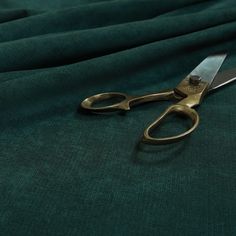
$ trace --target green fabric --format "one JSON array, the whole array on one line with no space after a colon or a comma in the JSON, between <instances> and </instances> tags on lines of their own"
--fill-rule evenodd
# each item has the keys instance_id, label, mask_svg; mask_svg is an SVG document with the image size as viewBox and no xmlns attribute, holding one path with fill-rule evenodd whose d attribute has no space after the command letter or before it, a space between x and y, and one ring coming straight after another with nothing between
<instances>
[{"instance_id":1,"label":"green fabric","mask_svg":"<svg viewBox=\"0 0 236 236\"><path fill-rule=\"evenodd\" d=\"M124 115L115 114L110 116L85 114L79 107L82 100L87 96L106 91L119 91L131 94L143 94L173 87L202 60L211 53L226 51L230 54L222 69L230 68L236 65L236 0L217 0L213 1L193 0L105 0L56 0L52 1L28 0L0 0L0 167L0 235L182 235L236 235L236 131L236 107L235 99L236 83L232 84L207 97L198 109L201 120L198 128L191 136L180 143L160 147L139 145L140 138L145 127L157 117L170 103L154 103L136 108ZM169 125L175 130L174 122Z\"/></svg>"}]
</instances>

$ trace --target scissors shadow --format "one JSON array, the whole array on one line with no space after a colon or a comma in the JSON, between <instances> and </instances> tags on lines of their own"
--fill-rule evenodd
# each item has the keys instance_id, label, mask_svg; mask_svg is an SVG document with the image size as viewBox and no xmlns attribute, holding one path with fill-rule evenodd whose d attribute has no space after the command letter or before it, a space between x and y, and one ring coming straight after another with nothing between
<instances>
[{"instance_id":1,"label":"scissors shadow","mask_svg":"<svg viewBox=\"0 0 236 236\"><path fill-rule=\"evenodd\" d=\"M169 164L170 162L179 158L188 145L189 141L189 139L188 138L183 141L171 144L165 145L149 145L139 142L136 145L134 150L132 154L131 160L134 164L151 166L155 165L160 167L164 167L164 166Z\"/></svg>"}]
</instances>

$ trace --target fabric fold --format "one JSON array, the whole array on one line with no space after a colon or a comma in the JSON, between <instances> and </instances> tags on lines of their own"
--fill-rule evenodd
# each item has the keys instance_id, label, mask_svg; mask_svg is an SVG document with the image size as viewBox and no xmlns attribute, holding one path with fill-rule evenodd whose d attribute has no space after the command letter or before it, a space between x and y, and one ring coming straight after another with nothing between
<instances>
[{"instance_id":1,"label":"fabric fold","mask_svg":"<svg viewBox=\"0 0 236 236\"><path fill-rule=\"evenodd\" d=\"M0 191L0 235L69 235L133 235L137 236L150 235L235 235L236 205L235 176L235 145L236 135L235 82L207 96L201 105L196 109L200 117L200 125L192 135L178 144L154 147L142 145L140 141L144 129L160 115L169 106L168 102L156 102L137 107L124 114L101 115L86 113L80 108L80 104L86 97L103 92L121 92L133 95L139 95L158 92L173 88L208 55L221 52L227 52L228 56L221 70L229 69L236 66L236 7L235 0L177 0L54 0L50 1L28 0L1 0L0 5ZM174 121L163 127L178 131L177 119L173 116Z\"/></svg>"}]
</instances>

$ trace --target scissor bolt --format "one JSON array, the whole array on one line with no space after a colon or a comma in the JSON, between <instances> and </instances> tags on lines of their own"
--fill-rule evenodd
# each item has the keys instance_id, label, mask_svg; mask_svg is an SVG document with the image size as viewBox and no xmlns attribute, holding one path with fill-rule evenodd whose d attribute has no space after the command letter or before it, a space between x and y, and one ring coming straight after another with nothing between
<instances>
[{"instance_id":1,"label":"scissor bolt","mask_svg":"<svg viewBox=\"0 0 236 236\"><path fill-rule=\"evenodd\" d=\"M201 77L197 75L191 75L189 79L190 84L195 85L199 85L199 84L201 81Z\"/></svg>"}]
</instances>

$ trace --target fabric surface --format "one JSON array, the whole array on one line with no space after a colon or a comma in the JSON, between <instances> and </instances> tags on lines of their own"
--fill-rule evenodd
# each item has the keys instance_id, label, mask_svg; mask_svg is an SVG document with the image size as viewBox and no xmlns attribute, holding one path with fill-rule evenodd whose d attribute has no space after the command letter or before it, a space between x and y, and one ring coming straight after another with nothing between
<instances>
[{"instance_id":1,"label":"fabric surface","mask_svg":"<svg viewBox=\"0 0 236 236\"><path fill-rule=\"evenodd\" d=\"M235 83L221 89L207 97L197 110L201 118L199 127L190 137L179 143L166 146L150 146L140 145L139 141L143 131L170 103L166 102L154 103L138 107L125 114L116 114L107 116L86 114L79 108L82 100L91 95L102 92L115 91L126 92L130 94L142 94L172 88L188 73L209 54L226 51L230 54L222 69L233 68L236 64L236 0L176 0L55 0L51 1L27 0L0 0L0 7L0 192L0 235L12 235L196 235L236 235L236 229L236 122ZM175 123L171 122L169 127L175 129Z\"/></svg>"}]
</instances>

